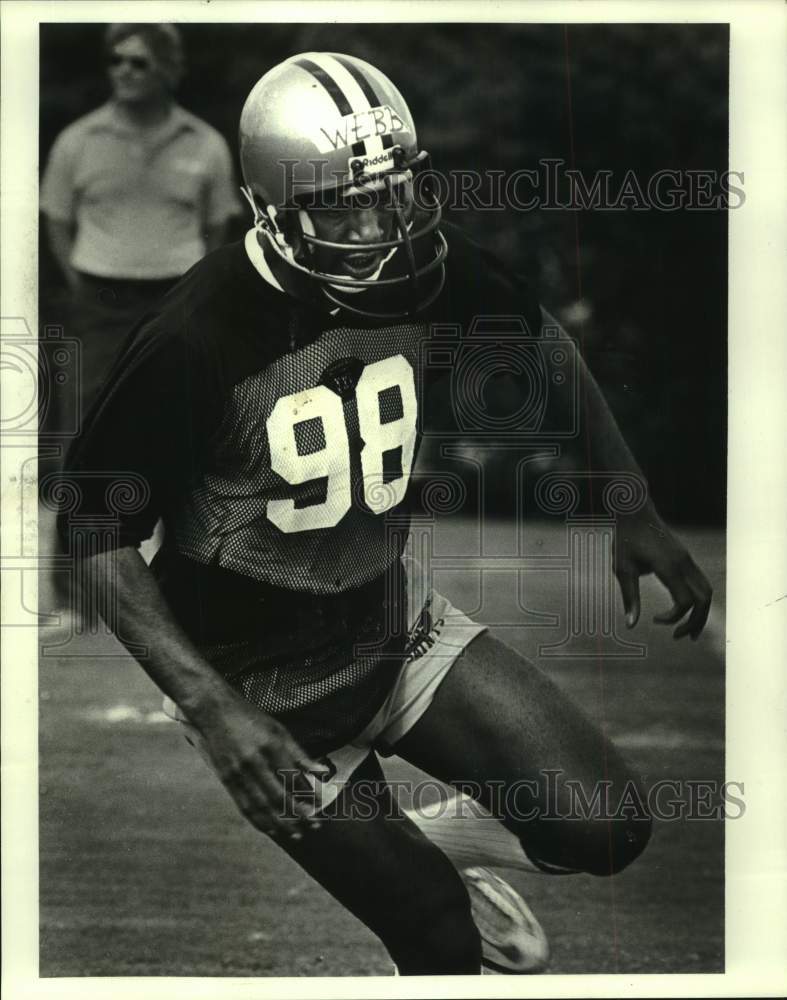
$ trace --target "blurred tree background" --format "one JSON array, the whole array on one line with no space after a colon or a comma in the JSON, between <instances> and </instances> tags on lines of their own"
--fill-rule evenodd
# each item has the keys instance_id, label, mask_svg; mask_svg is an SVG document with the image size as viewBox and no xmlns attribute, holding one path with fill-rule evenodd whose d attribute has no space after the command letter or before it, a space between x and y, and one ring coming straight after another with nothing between
<instances>
[{"instance_id":1,"label":"blurred tree background","mask_svg":"<svg viewBox=\"0 0 787 1000\"><path fill-rule=\"evenodd\" d=\"M234 150L240 108L250 88L266 70L287 56L306 50L350 52L375 64L397 83L414 115L421 142L439 171L535 169L544 158L560 159L589 178L598 170L612 171L614 192L629 169L644 183L660 169L726 171L728 164L728 29L726 25L592 25L364 24L183 24L189 69L178 94L181 104L218 128ZM726 481L727 220L725 211L541 210L453 213L475 238L537 281L542 301L577 338L651 484L657 504L668 518L705 523L724 522ZM61 128L108 98L102 51L102 24L52 24L41 28L40 168ZM60 277L42 244L40 276L41 322L56 322L63 293ZM240 237L248 221L242 219L231 237Z\"/></svg>"}]
</instances>

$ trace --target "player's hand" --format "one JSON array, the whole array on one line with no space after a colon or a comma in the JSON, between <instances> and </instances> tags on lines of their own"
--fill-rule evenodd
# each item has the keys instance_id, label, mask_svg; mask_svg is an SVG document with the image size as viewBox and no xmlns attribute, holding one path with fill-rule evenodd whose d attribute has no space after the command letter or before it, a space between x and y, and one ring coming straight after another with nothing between
<instances>
[{"instance_id":1,"label":"player's hand","mask_svg":"<svg viewBox=\"0 0 787 1000\"><path fill-rule=\"evenodd\" d=\"M688 635L695 641L705 626L711 605L712 589L707 579L684 546L676 539L651 506L634 516L620 518L617 525L615 548L615 568L622 594L627 626L632 629L640 617L639 576L653 572L671 594L674 606L653 618L657 624L677 625L673 633L675 640Z\"/></svg>"},{"instance_id":2,"label":"player's hand","mask_svg":"<svg viewBox=\"0 0 787 1000\"><path fill-rule=\"evenodd\" d=\"M230 694L212 714L211 720L198 725L217 773L241 812L253 826L272 836L300 839L305 828L316 828L320 823L311 816L312 809L306 804L298 801L294 793L311 791L307 774L328 774L328 767L309 758L281 723L234 694Z\"/></svg>"}]
</instances>

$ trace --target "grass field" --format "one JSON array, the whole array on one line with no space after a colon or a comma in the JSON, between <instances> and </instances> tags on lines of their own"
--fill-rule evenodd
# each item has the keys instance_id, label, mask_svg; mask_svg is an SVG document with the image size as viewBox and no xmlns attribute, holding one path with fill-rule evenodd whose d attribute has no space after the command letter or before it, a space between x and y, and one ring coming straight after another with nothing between
<instances>
[{"instance_id":1,"label":"grass field","mask_svg":"<svg viewBox=\"0 0 787 1000\"><path fill-rule=\"evenodd\" d=\"M42 976L289 976L390 974L390 963L380 943L270 842L247 825L209 771L160 711L160 694L114 640L66 639L62 627L40 631L46 650L40 666L40 955ZM724 848L720 821L658 821L649 848L638 862L615 879L510 876L537 913L552 943L552 973L722 971L724 962ZM506 628L504 638L535 660L613 736L650 787L658 778L724 780L724 592L723 539L718 531L691 531L685 538L715 587L715 607L708 627L698 643L674 643L668 631L649 624L651 615L670 603L657 583L643 580L643 619L632 639L648 646L645 658L597 660L589 643L587 659L539 658L539 646L559 639L561 628ZM526 573L528 608L564 616L567 580L560 572ZM492 621L522 620L512 596L515 577L497 571L486 576L482 617ZM472 575L457 571L441 576L439 584L460 608L478 600ZM559 553L564 538L559 528L534 526L527 533L535 551ZM467 537L467 526L447 518L435 550L459 552ZM413 770L394 758L387 766L393 777L412 776Z\"/></svg>"}]
</instances>

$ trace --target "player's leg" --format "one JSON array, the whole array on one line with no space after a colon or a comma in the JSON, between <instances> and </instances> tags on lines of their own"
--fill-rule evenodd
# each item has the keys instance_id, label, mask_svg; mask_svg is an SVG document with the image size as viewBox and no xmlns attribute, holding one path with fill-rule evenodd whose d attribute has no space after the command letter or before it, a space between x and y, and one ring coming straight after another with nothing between
<instances>
[{"instance_id":1,"label":"player's leg","mask_svg":"<svg viewBox=\"0 0 787 1000\"><path fill-rule=\"evenodd\" d=\"M474 640L443 679L428 710L395 745L395 752L418 767L451 784L478 786L481 801L518 837L528 858L545 870L573 870L608 876L622 869L642 851L650 835L650 819L642 808L636 781L611 743L539 669L500 641L485 633ZM625 800L630 808L617 810L618 803Z\"/></svg>"},{"instance_id":2,"label":"player's leg","mask_svg":"<svg viewBox=\"0 0 787 1000\"><path fill-rule=\"evenodd\" d=\"M481 962L480 937L472 919L469 895L453 864L400 811L387 786L376 758L372 754L344 787L338 798L320 814L321 828L305 832L298 842L276 842L331 894L380 938L402 974L478 974Z\"/></svg>"}]
</instances>

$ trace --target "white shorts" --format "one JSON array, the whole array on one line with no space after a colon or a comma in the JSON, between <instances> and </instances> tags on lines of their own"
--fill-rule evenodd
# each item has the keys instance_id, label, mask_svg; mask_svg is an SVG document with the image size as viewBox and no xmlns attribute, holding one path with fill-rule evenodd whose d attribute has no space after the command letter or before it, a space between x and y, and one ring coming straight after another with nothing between
<instances>
[{"instance_id":1,"label":"white shorts","mask_svg":"<svg viewBox=\"0 0 787 1000\"><path fill-rule=\"evenodd\" d=\"M314 792L314 811L318 812L333 802L352 774L374 749L387 757L395 752L395 745L420 719L429 707L439 686L457 659L473 639L486 630L486 626L475 623L440 594L432 592L411 632L415 644L408 660L401 668L389 694L372 720L352 742L320 758L331 767L332 775L324 780L309 776ZM184 726L186 738L212 767L200 734L188 721L177 705L167 697L163 707L167 715Z\"/></svg>"}]
</instances>

